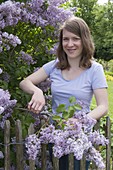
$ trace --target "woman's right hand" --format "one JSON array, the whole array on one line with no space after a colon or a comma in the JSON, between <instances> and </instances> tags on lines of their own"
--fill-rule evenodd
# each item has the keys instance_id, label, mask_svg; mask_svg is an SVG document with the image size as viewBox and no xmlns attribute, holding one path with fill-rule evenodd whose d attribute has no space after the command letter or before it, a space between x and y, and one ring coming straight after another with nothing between
<instances>
[{"instance_id":1,"label":"woman's right hand","mask_svg":"<svg viewBox=\"0 0 113 170\"><path fill-rule=\"evenodd\" d=\"M44 105L45 105L45 98L43 94L42 90L38 89L38 90L33 93L35 94L33 94L31 99L29 103L28 104L28 109L33 112L36 113L42 112L40 111L42 110Z\"/></svg>"}]
</instances>

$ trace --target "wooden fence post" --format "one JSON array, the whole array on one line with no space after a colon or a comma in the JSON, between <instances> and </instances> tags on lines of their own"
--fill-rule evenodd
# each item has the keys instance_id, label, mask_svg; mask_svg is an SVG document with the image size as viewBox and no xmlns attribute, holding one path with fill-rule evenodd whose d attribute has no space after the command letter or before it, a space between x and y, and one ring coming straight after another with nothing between
<instances>
[{"instance_id":1,"label":"wooden fence post","mask_svg":"<svg viewBox=\"0 0 113 170\"><path fill-rule=\"evenodd\" d=\"M16 144L17 142L16 147L16 160L17 170L24 170L24 162L23 159L24 161L23 156L23 144L22 133L21 122L22 121L18 120L16 122Z\"/></svg>"},{"instance_id":2,"label":"wooden fence post","mask_svg":"<svg viewBox=\"0 0 113 170\"><path fill-rule=\"evenodd\" d=\"M9 120L6 120L4 128L4 142L5 146L4 157L4 170L10 170L10 144L9 146L10 142L10 124Z\"/></svg>"},{"instance_id":3,"label":"wooden fence post","mask_svg":"<svg viewBox=\"0 0 113 170\"><path fill-rule=\"evenodd\" d=\"M106 170L110 170L110 165L111 151L111 122L109 117L106 117L106 137L109 141L109 143L106 147Z\"/></svg>"},{"instance_id":4,"label":"wooden fence post","mask_svg":"<svg viewBox=\"0 0 113 170\"><path fill-rule=\"evenodd\" d=\"M42 144L41 147L41 170L46 170L46 163L47 157L46 148L46 144Z\"/></svg>"},{"instance_id":5,"label":"wooden fence post","mask_svg":"<svg viewBox=\"0 0 113 170\"><path fill-rule=\"evenodd\" d=\"M35 170L35 160L31 160L30 158L29 163L29 170ZM34 134L34 125L31 123L28 129L28 135L30 135Z\"/></svg>"},{"instance_id":6,"label":"wooden fence post","mask_svg":"<svg viewBox=\"0 0 113 170\"><path fill-rule=\"evenodd\" d=\"M52 158L53 160L53 170L59 170L59 159L53 156Z\"/></svg>"},{"instance_id":7,"label":"wooden fence post","mask_svg":"<svg viewBox=\"0 0 113 170\"><path fill-rule=\"evenodd\" d=\"M100 131L100 120L99 120L94 127L94 130L98 131L96 130ZM95 162L92 162L92 169L94 170L98 170L97 166L96 166ZM99 150L99 146L95 145L95 147L98 151Z\"/></svg>"},{"instance_id":8,"label":"wooden fence post","mask_svg":"<svg viewBox=\"0 0 113 170\"><path fill-rule=\"evenodd\" d=\"M69 170L74 170L74 155L73 154L69 154Z\"/></svg>"},{"instance_id":9,"label":"wooden fence post","mask_svg":"<svg viewBox=\"0 0 113 170\"><path fill-rule=\"evenodd\" d=\"M86 160L84 154L83 157L80 162L80 170L86 170Z\"/></svg>"}]
</instances>

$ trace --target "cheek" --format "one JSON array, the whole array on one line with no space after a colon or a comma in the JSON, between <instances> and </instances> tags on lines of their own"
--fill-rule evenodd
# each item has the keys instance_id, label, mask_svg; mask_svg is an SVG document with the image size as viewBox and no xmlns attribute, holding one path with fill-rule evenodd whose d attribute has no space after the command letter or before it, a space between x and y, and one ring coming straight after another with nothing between
<instances>
[{"instance_id":1,"label":"cheek","mask_svg":"<svg viewBox=\"0 0 113 170\"><path fill-rule=\"evenodd\" d=\"M66 48L66 43L62 43L63 50L64 49Z\"/></svg>"}]
</instances>

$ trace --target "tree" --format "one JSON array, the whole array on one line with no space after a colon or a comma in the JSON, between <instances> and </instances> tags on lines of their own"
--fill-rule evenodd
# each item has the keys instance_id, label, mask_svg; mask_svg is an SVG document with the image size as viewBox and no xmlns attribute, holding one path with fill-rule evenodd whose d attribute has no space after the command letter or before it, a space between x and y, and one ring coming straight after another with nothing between
<instances>
[{"instance_id":1,"label":"tree","mask_svg":"<svg viewBox=\"0 0 113 170\"><path fill-rule=\"evenodd\" d=\"M109 2L108 4L100 6L97 6L95 9L96 16L95 21L95 26L93 31L93 35L95 43L96 48L95 57L95 58L99 59L103 59L107 61L110 61L108 60L113 59L113 47L112 49L113 43L113 19L112 21L113 15L113 3Z\"/></svg>"},{"instance_id":2,"label":"tree","mask_svg":"<svg viewBox=\"0 0 113 170\"><path fill-rule=\"evenodd\" d=\"M92 33L95 45L95 55L94 57L98 59L103 59L108 61L111 59L113 59L113 48L112 50L113 42L113 28L112 30L113 24L113 19L112 21L113 15L113 3L109 1L109 2L103 5L99 5L97 2L97 0L86 0L88 1L80 0L73 0L72 3L73 1L72 5L77 7L77 10L76 15L82 17L86 22L90 28L91 32Z\"/></svg>"},{"instance_id":3,"label":"tree","mask_svg":"<svg viewBox=\"0 0 113 170\"><path fill-rule=\"evenodd\" d=\"M93 29L93 27L95 20L95 15L94 10L96 3L97 5L97 0L86 0L88 1L80 0L73 0L72 3L73 1L73 6L76 6L77 8L77 10L76 15L84 19L90 28Z\"/></svg>"}]
</instances>

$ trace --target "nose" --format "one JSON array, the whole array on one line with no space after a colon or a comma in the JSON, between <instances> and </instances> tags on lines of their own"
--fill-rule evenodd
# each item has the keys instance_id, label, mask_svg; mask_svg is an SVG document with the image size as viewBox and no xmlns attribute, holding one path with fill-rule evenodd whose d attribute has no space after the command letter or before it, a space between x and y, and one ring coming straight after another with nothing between
<instances>
[{"instance_id":1,"label":"nose","mask_svg":"<svg viewBox=\"0 0 113 170\"><path fill-rule=\"evenodd\" d=\"M68 42L68 46L73 46L73 41L70 39Z\"/></svg>"}]
</instances>

